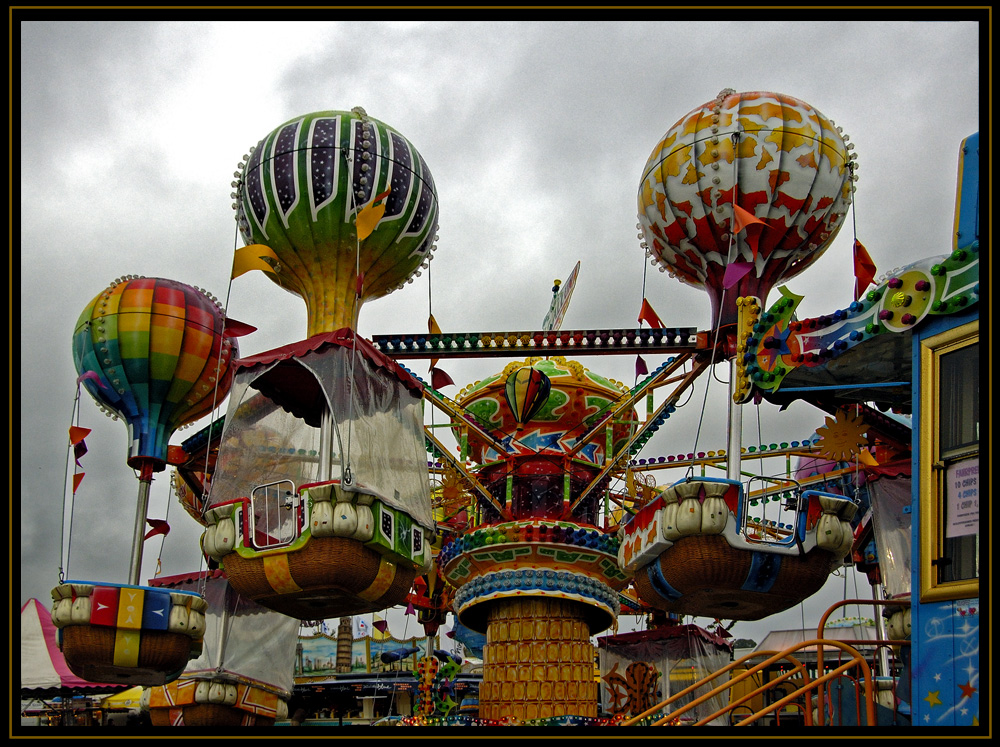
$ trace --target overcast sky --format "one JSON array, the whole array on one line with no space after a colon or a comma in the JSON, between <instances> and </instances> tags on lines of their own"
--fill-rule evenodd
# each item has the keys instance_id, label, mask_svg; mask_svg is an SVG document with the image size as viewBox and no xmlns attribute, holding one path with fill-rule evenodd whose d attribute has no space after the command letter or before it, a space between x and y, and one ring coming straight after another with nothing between
<instances>
[{"instance_id":1,"label":"overcast sky","mask_svg":"<svg viewBox=\"0 0 1000 747\"><path fill-rule=\"evenodd\" d=\"M20 603L35 596L47 604L58 579L67 454L76 378L70 345L75 322L87 303L122 274L169 278L207 289L228 305L229 315L259 328L240 340L241 355L256 353L306 338L305 304L254 272L228 283L237 233L229 183L242 156L276 126L300 114L359 106L409 139L428 163L439 193L440 237L429 274L360 310L362 335L425 331L429 311L445 331L538 330L548 309L554 279L565 279L579 259L582 269L563 328L635 328L643 291L667 326L709 327L709 297L649 267L637 239L636 194L645 160L668 128L724 89L775 91L804 100L845 129L860 163L855 207L833 245L812 267L786 284L803 299L800 316L832 312L852 301L851 247L855 229L881 272L950 251L959 145L980 127L980 24L970 21L522 22L336 22L323 21L25 22L14 28L14 47L20 49L20 172L12 209L20 212L20 364L20 515L11 524L20 553ZM126 464L126 427L105 417L84 392L79 425L93 429L82 464L87 475L76 495L68 578L126 582L138 481ZM642 457L692 452L705 386L715 387L697 447L725 449L725 384L703 376L693 397L645 447ZM173 531L162 541L164 575L197 571L200 528L170 496L166 472L154 481L149 516L168 519ZM823 413L803 405L781 412L766 404L746 414L748 442L805 439L823 422ZM737 623L737 637L813 623L832 595L844 595L845 579L834 578L821 599L759 624ZM455 383L445 394L503 368L507 360L443 361ZM635 356L580 357L585 366L632 385ZM163 537L147 542L143 579L152 577ZM846 596L871 596L848 578ZM178 444L208 421L173 437ZM427 362L405 363L421 374Z\"/></svg>"}]
</instances>

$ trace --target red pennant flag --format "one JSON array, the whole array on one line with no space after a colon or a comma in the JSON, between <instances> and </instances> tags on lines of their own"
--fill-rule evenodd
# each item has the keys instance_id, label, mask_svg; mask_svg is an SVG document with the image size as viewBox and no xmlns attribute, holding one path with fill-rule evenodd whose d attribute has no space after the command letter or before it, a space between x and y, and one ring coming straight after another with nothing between
<instances>
[{"instance_id":1,"label":"red pennant flag","mask_svg":"<svg viewBox=\"0 0 1000 747\"><path fill-rule=\"evenodd\" d=\"M146 522L152 528L144 535L144 541L152 537L160 534L167 535L170 530L169 524L165 520L153 519L147 518Z\"/></svg>"},{"instance_id":2,"label":"red pennant flag","mask_svg":"<svg viewBox=\"0 0 1000 747\"><path fill-rule=\"evenodd\" d=\"M224 326L224 335L230 337L239 337L244 336L256 331L257 327L230 318L226 318Z\"/></svg>"},{"instance_id":3,"label":"red pennant flag","mask_svg":"<svg viewBox=\"0 0 1000 747\"><path fill-rule=\"evenodd\" d=\"M387 621L380 619L373 622L373 627L383 633L387 630L388 626Z\"/></svg>"},{"instance_id":4,"label":"red pennant flag","mask_svg":"<svg viewBox=\"0 0 1000 747\"><path fill-rule=\"evenodd\" d=\"M648 368L646 363L642 357L637 355L635 366L635 374L637 379L641 375L648 375Z\"/></svg>"},{"instance_id":5,"label":"red pennant flag","mask_svg":"<svg viewBox=\"0 0 1000 747\"><path fill-rule=\"evenodd\" d=\"M69 430L70 443L75 446L77 444L83 441L84 438L91 433L91 429L84 428L75 426L71 426Z\"/></svg>"},{"instance_id":6,"label":"red pennant flag","mask_svg":"<svg viewBox=\"0 0 1000 747\"><path fill-rule=\"evenodd\" d=\"M661 329L666 327L646 299L644 298L642 302L641 309L638 317L638 321L641 322L645 321L652 329Z\"/></svg>"},{"instance_id":7,"label":"red pennant flag","mask_svg":"<svg viewBox=\"0 0 1000 747\"><path fill-rule=\"evenodd\" d=\"M439 389L448 385L454 385L454 382L448 373L438 368L432 368L431 373L431 384L433 389Z\"/></svg>"},{"instance_id":8,"label":"red pennant flag","mask_svg":"<svg viewBox=\"0 0 1000 747\"><path fill-rule=\"evenodd\" d=\"M412 604L413 603L408 602L407 607L404 614L409 615L413 615L415 614L415 610Z\"/></svg>"},{"instance_id":9,"label":"red pennant flag","mask_svg":"<svg viewBox=\"0 0 1000 747\"><path fill-rule=\"evenodd\" d=\"M74 474L73 479L73 494L75 494L84 477L85 473L80 473Z\"/></svg>"},{"instance_id":10,"label":"red pennant flag","mask_svg":"<svg viewBox=\"0 0 1000 747\"><path fill-rule=\"evenodd\" d=\"M445 633L446 637L454 639L455 638L455 634L454 630L450 630Z\"/></svg>"},{"instance_id":11,"label":"red pennant flag","mask_svg":"<svg viewBox=\"0 0 1000 747\"><path fill-rule=\"evenodd\" d=\"M856 279L854 299L857 300L860 296L874 280L877 269L864 246L857 240L855 240L853 252L854 272Z\"/></svg>"}]
</instances>

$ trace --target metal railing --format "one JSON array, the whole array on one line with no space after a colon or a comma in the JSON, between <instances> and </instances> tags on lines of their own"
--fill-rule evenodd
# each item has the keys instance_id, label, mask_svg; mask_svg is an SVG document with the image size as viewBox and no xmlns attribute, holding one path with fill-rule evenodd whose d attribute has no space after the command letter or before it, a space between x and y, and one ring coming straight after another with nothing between
<instances>
[{"instance_id":1,"label":"metal railing","mask_svg":"<svg viewBox=\"0 0 1000 747\"><path fill-rule=\"evenodd\" d=\"M828 701L826 686L834 680L844 678L853 682L859 722L863 711L867 725L877 725L876 698L876 682L867 659L852 643L870 646L895 646L910 645L907 640L844 641L822 638L826 622L833 609L849 604L906 605L901 600L845 600L830 607L821 619L816 639L804 641L779 652L769 651L751 652L637 715L622 722L621 726L631 726L660 713L650 726L705 726L724 716L733 726L749 726L774 713L775 724L780 724L780 715L799 710L804 726L824 726ZM773 665L790 664L790 669L759 685L751 691L730 699L728 705L696 720L685 715L713 698L734 688L745 680L760 682ZM807 666L794 654L814 647L818 658L816 665L817 676L811 678ZM847 658L828 671L824 671L823 648L839 650ZM756 697L777 691L786 694L755 710L751 703ZM712 688L674 709L669 707L707 687ZM752 660L767 657L752 666ZM801 684L791 682L801 676ZM790 692L785 691L790 683L793 688Z\"/></svg>"}]
</instances>

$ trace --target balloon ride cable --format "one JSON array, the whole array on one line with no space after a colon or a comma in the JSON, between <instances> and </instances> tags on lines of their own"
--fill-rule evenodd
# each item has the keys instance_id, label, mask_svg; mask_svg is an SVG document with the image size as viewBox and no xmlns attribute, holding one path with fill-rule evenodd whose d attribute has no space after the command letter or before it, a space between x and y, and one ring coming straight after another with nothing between
<instances>
[{"instance_id":1,"label":"balloon ride cable","mask_svg":"<svg viewBox=\"0 0 1000 747\"><path fill-rule=\"evenodd\" d=\"M68 469L64 468L64 484L62 501L60 547L59 578L60 584L65 580L64 565L69 566L70 547L72 539L71 531L68 545L65 537L66 521L66 495L68 487ZM78 380L70 419L71 425L79 425L79 406L81 385ZM71 438L67 448L66 466L68 466L71 451L75 448ZM75 490L73 491L74 500L70 508L70 524L72 527L72 516L75 505ZM74 460L73 474L75 479L76 471L76 461Z\"/></svg>"},{"instance_id":2,"label":"balloon ride cable","mask_svg":"<svg viewBox=\"0 0 1000 747\"><path fill-rule=\"evenodd\" d=\"M213 391L212 415L209 420L209 436L205 451L205 464L203 474L207 476L209 472L211 433L211 425L215 419L215 411L218 404L218 395L220 384L220 377L223 347L225 340L225 332L228 315L228 307L231 297L231 291L233 283L233 273L231 270L228 282L225 304L222 308L221 328L219 338L219 352L216 362L216 370ZM207 512L209 501L210 488L201 497L201 504L200 512L203 519ZM234 257L237 250L237 242L240 235L238 225L234 235Z\"/></svg>"},{"instance_id":3,"label":"balloon ride cable","mask_svg":"<svg viewBox=\"0 0 1000 747\"><path fill-rule=\"evenodd\" d=\"M738 185L738 158L733 157L733 189L732 200L733 214L731 218L729 236L729 246L727 250L727 265L734 260L733 251L735 245L738 254L738 241L736 237L736 219L735 210L739 192ZM707 381L702 408L692 450L696 454L702 425L704 420L711 377ZM713 355L718 348L718 342L721 329L721 317L716 320L712 347ZM733 141L734 153L738 151L738 145L740 137L740 129L736 129L731 136ZM723 283L719 304L719 308L724 307L727 289ZM694 464L688 467L688 473L693 474Z\"/></svg>"},{"instance_id":4,"label":"balloon ride cable","mask_svg":"<svg viewBox=\"0 0 1000 747\"><path fill-rule=\"evenodd\" d=\"M170 507L173 501L172 500L175 494L174 484L173 480L169 480L169 492L168 499L163 521L169 528L168 520ZM164 545L165 545L166 533L161 533L161 542L157 557L157 572L154 573L154 577L160 573L162 568L161 564Z\"/></svg>"},{"instance_id":5,"label":"balloon ride cable","mask_svg":"<svg viewBox=\"0 0 1000 747\"><path fill-rule=\"evenodd\" d=\"M342 486L352 485L353 480L351 468L351 448L353 432L354 393L355 381L355 371L357 356L357 333L355 328L352 335L352 351L348 381L349 399L347 445L344 451L344 465L342 469ZM358 313L364 279L360 276L360 246L361 240L355 231L356 244L355 267L355 297L354 314L355 320ZM352 205L356 213L358 209L355 193L352 189L351 194Z\"/></svg>"},{"instance_id":6,"label":"balloon ride cable","mask_svg":"<svg viewBox=\"0 0 1000 747\"><path fill-rule=\"evenodd\" d=\"M431 270L429 261L427 265L428 300L429 319L433 318L431 283ZM432 430L435 428L435 412L436 408L432 407L430 409L431 426ZM431 382L433 387L433 376L434 360L431 359L429 371L431 374Z\"/></svg>"}]
</instances>

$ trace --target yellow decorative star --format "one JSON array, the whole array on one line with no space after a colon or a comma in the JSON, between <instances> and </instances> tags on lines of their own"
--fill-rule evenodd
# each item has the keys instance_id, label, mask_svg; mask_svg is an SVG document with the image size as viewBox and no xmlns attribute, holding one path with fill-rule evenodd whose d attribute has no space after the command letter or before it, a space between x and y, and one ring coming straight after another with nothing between
<instances>
[{"instance_id":1,"label":"yellow decorative star","mask_svg":"<svg viewBox=\"0 0 1000 747\"><path fill-rule=\"evenodd\" d=\"M931 707L943 704L939 697L940 691L930 691L927 696L923 699L928 702Z\"/></svg>"}]
</instances>

